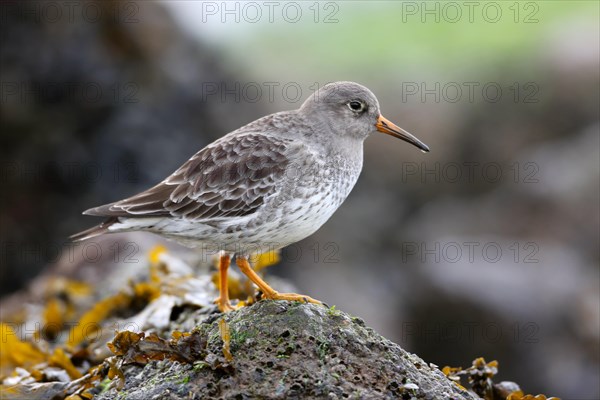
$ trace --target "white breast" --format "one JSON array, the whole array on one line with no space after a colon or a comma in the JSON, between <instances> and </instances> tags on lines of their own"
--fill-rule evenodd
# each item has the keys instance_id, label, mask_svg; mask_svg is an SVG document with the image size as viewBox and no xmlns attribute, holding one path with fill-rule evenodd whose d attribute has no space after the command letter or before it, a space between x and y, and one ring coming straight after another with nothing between
<instances>
[{"instance_id":1,"label":"white breast","mask_svg":"<svg viewBox=\"0 0 600 400\"><path fill-rule=\"evenodd\" d=\"M314 162L311 169L294 183L294 188L288 192L289 197L279 200L281 214L279 218L276 236L280 237L285 245L299 241L311 235L327 221L345 200L356 183L362 167L362 156L351 160L340 156Z\"/></svg>"}]
</instances>

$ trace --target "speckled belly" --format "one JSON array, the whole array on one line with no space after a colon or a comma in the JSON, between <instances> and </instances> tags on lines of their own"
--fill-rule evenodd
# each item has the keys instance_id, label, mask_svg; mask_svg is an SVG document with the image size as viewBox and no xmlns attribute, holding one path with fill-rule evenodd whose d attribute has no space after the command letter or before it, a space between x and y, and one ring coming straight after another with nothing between
<instances>
[{"instance_id":1,"label":"speckled belly","mask_svg":"<svg viewBox=\"0 0 600 400\"><path fill-rule=\"evenodd\" d=\"M363 162L348 164L339 159L329 161L335 164L313 163L310 170L289 179L282 186L276 195L272 196L258 212L250 216L223 221L219 223L208 225L186 221L174 224L172 220L156 224L155 229L165 236L189 247L203 247L213 252L217 249L239 254L259 253L281 248L310 236L328 220L347 197L357 181Z\"/></svg>"}]
</instances>

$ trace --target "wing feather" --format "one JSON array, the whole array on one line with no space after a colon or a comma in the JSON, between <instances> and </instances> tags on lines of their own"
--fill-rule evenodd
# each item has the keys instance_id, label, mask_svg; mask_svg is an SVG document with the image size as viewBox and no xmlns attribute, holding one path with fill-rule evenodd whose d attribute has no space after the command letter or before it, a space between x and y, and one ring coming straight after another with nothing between
<instances>
[{"instance_id":1,"label":"wing feather","mask_svg":"<svg viewBox=\"0 0 600 400\"><path fill-rule=\"evenodd\" d=\"M123 200L88 210L83 214L111 217L173 217L197 221L215 218L227 218L249 215L257 211L264 203L266 198L274 193L277 183L282 179L289 164L290 141L253 133L241 135L228 135L198 152L169 177L159 184L143 192Z\"/></svg>"}]
</instances>

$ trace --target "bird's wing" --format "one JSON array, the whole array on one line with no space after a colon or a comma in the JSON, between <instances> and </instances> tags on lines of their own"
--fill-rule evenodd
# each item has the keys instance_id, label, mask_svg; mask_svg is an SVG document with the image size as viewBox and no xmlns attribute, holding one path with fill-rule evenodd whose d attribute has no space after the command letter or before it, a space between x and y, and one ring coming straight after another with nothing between
<instances>
[{"instance_id":1,"label":"bird's wing","mask_svg":"<svg viewBox=\"0 0 600 400\"><path fill-rule=\"evenodd\" d=\"M201 150L161 183L143 192L129 198L85 211L83 214L110 217L173 217L196 221L209 220L250 215L263 205L266 198L274 192L277 182L282 179L290 162L289 158L291 141L253 133L239 135L228 135Z\"/></svg>"}]
</instances>

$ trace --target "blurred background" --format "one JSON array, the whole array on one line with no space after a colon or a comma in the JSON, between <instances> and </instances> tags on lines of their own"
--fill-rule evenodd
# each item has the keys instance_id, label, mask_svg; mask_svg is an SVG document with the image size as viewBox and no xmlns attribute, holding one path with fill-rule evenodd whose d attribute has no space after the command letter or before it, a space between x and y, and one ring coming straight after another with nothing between
<instances>
[{"instance_id":1,"label":"blurred background","mask_svg":"<svg viewBox=\"0 0 600 400\"><path fill-rule=\"evenodd\" d=\"M518 381L524 390L569 399L600 398L599 153L599 3L586 1L494 2L209 2L192 1L112 2L2 2L0 54L1 92L1 245L0 294L7 296L23 287L42 270L70 260L81 248L68 243L68 236L99 221L79 215L82 210L128 196L160 181L199 149L227 132L268 113L296 108L317 88L331 81L350 80L364 84L378 96L385 116L425 141L433 149L428 155L387 136L375 135L366 141L364 171L351 196L323 228L306 240L283 251L281 263L268 272L291 279L302 292L364 319L368 325L431 363L466 367L477 356L500 361L500 379ZM158 239L148 234L144 248Z\"/></svg>"}]
</instances>

